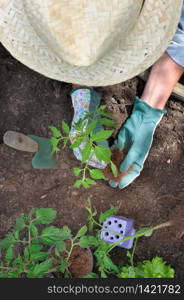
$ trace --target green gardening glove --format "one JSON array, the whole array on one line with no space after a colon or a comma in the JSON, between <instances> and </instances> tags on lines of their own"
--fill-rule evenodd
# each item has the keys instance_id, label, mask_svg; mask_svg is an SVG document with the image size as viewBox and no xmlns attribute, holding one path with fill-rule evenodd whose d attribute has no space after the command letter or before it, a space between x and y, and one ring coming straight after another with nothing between
<instances>
[{"instance_id":1,"label":"green gardening glove","mask_svg":"<svg viewBox=\"0 0 184 300\"><path fill-rule=\"evenodd\" d=\"M57 169L58 167L56 162L53 156L52 151L52 146L50 142L50 139L36 136L34 135L28 135L28 137L35 141L39 146L39 151L36 152L32 160L32 164L33 168L40 169Z\"/></svg>"},{"instance_id":2,"label":"green gardening glove","mask_svg":"<svg viewBox=\"0 0 184 300\"><path fill-rule=\"evenodd\" d=\"M122 127L119 134L114 146L125 153L126 155L121 163L120 167L120 171L122 174L121 181L117 182L111 180L109 183L111 187L118 187L122 189L129 185L135 178L139 176L152 144L154 132L158 124L161 120L166 110L156 109L150 106L145 102L136 97L136 99L132 113L129 119L125 123Z\"/></svg>"}]
</instances>

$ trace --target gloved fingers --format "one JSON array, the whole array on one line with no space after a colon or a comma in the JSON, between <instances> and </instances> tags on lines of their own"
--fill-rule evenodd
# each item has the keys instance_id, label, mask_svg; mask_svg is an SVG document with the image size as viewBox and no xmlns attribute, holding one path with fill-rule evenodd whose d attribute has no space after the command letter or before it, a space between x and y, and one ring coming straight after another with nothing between
<instances>
[{"instance_id":1,"label":"gloved fingers","mask_svg":"<svg viewBox=\"0 0 184 300\"><path fill-rule=\"evenodd\" d=\"M127 185L126 181L128 180L129 183L130 177L129 179L129 174L131 174L130 178L131 177L133 177L133 174L137 174L140 172L141 166L136 162L139 156L137 152L135 152L133 146L125 157L120 165L120 170L119 170L121 174L118 176L119 182L118 182L111 180L109 181L109 185L114 188L118 186L121 188L121 184L123 186L122 188ZM120 175L120 179L119 177ZM122 177L122 181L121 179Z\"/></svg>"},{"instance_id":2,"label":"gloved fingers","mask_svg":"<svg viewBox=\"0 0 184 300\"><path fill-rule=\"evenodd\" d=\"M119 184L119 183L111 180L110 179L109 184L111 187L116 188Z\"/></svg>"},{"instance_id":3,"label":"gloved fingers","mask_svg":"<svg viewBox=\"0 0 184 300\"><path fill-rule=\"evenodd\" d=\"M137 162L140 161L141 155L139 152L137 152L134 145L132 145L132 146L120 165L120 171L121 173L126 171L133 167L135 167L136 164L137 166Z\"/></svg>"},{"instance_id":4,"label":"gloved fingers","mask_svg":"<svg viewBox=\"0 0 184 300\"><path fill-rule=\"evenodd\" d=\"M131 147L131 139L127 130L125 127L122 127L122 128L119 133L118 136L117 140L115 142L115 146L120 150L126 150L124 151L128 152L130 147Z\"/></svg>"},{"instance_id":5,"label":"gloved fingers","mask_svg":"<svg viewBox=\"0 0 184 300\"><path fill-rule=\"evenodd\" d=\"M127 175L125 175L119 183L119 185L118 185L120 189L122 189L126 187L134 181L140 174L141 168L134 168L134 169L130 171Z\"/></svg>"},{"instance_id":6,"label":"gloved fingers","mask_svg":"<svg viewBox=\"0 0 184 300\"><path fill-rule=\"evenodd\" d=\"M139 166L135 166L134 169L131 170L130 168L126 173L124 172L123 171L122 176L123 178L119 181L121 182L116 182L111 180L109 181L109 185L114 188L119 187L121 189L125 188L126 187L136 179L140 174L141 168Z\"/></svg>"}]
</instances>

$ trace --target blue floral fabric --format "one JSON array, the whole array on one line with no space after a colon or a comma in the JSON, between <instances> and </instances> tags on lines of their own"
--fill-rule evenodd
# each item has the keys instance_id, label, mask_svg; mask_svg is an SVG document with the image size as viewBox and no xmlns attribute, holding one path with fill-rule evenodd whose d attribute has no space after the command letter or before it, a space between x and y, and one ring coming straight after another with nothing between
<instances>
[{"instance_id":1,"label":"blue floral fabric","mask_svg":"<svg viewBox=\"0 0 184 300\"><path fill-rule=\"evenodd\" d=\"M180 19L176 32L172 40L172 41L166 50L168 54L175 62L184 67L184 0Z\"/></svg>"}]
</instances>

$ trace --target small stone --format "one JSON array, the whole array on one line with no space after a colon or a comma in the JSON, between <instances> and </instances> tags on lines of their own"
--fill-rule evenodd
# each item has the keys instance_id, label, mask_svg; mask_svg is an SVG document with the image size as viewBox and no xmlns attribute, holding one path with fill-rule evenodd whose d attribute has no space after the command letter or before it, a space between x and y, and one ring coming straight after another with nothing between
<instances>
[{"instance_id":1,"label":"small stone","mask_svg":"<svg viewBox=\"0 0 184 300\"><path fill-rule=\"evenodd\" d=\"M170 164L171 160L169 159L168 158L167 163Z\"/></svg>"},{"instance_id":2,"label":"small stone","mask_svg":"<svg viewBox=\"0 0 184 300\"><path fill-rule=\"evenodd\" d=\"M47 197L47 194L45 194L40 197L42 199L43 199Z\"/></svg>"}]
</instances>

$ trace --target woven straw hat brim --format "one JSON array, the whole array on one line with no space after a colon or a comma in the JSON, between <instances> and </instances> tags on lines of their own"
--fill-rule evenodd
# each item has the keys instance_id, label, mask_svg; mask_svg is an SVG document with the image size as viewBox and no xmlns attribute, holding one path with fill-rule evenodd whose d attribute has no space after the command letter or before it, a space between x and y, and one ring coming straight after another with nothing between
<instances>
[{"instance_id":1,"label":"woven straw hat brim","mask_svg":"<svg viewBox=\"0 0 184 300\"><path fill-rule=\"evenodd\" d=\"M115 84L125 81L139 74L152 65L161 55L166 49L174 34L180 17L183 0L145 0L136 24L128 36L124 39L120 40L117 46L92 65L85 67L81 67L73 66L65 61L47 46L47 45L34 29L29 21L29 12L25 11L24 4L27 0L0 0L0 41L10 52L14 57L32 69L48 77L61 81L72 83L76 83L89 86L103 86ZM30 10L36 10L36 6L30 4Z\"/></svg>"}]
</instances>

